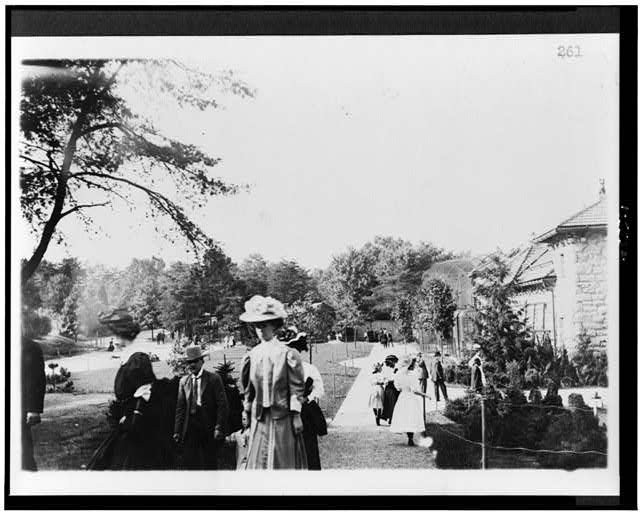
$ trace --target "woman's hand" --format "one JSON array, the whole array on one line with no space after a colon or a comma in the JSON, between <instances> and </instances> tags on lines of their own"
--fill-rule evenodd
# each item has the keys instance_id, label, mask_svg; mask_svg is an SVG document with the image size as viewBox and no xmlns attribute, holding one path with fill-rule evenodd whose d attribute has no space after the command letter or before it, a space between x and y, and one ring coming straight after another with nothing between
<instances>
[{"instance_id":1,"label":"woman's hand","mask_svg":"<svg viewBox=\"0 0 640 513\"><path fill-rule=\"evenodd\" d=\"M303 425L300 414L296 412L293 416L292 423L293 421L293 429L295 434L301 434L303 430Z\"/></svg>"}]
</instances>

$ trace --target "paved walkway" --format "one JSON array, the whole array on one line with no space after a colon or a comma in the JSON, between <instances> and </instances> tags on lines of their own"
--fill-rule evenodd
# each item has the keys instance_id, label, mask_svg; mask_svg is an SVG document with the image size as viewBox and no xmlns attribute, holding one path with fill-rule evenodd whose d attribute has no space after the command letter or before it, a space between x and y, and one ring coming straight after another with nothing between
<instances>
[{"instance_id":1,"label":"paved walkway","mask_svg":"<svg viewBox=\"0 0 640 513\"><path fill-rule=\"evenodd\" d=\"M383 361L387 355L394 354L400 358L405 355L420 351L417 344L404 344L398 343L391 347L386 348L377 344L372 350L369 356L353 360L353 366L361 369L348 394L331 423L331 427L353 429L353 428L378 430L373 419L373 413L368 406L368 401L371 389L370 379L372 367L374 363ZM444 408L444 401L439 402L436 408L436 403L433 397L433 385L429 381L427 393L432 396L432 400L426 400L426 412ZM448 386L449 399L454 399L464 396L464 389L460 387L452 387ZM342 363L351 364L351 360Z\"/></svg>"}]
</instances>

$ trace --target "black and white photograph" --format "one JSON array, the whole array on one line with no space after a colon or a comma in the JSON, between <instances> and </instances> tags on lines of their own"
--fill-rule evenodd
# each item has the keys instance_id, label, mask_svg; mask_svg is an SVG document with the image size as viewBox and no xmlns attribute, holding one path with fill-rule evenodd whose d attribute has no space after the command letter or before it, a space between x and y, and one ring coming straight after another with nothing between
<instances>
[{"instance_id":1,"label":"black and white photograph","mask_svg":"<svg viewBox=\"0 0 640 513\"><path fill-rule=\"evenodd\" d=\"M618 33L533 34L13 37L11 41L11 243L11 381L9 490L19 495L110 494L474 494L619 495L620 414L619 362L620 50Z\"/></svg>"}]
</instances>

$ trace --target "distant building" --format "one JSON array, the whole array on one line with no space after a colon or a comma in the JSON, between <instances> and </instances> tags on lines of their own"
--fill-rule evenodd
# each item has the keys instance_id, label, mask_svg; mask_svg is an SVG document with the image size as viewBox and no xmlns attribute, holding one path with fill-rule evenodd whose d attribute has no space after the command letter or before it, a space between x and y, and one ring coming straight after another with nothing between
<instances>
[{"instance_id":1,"label":"distant building","mask_svg":"<svg viewBox=\"0 0 640 513\"><path fill-rule=\"evenodd\" d=\"M452 332L452 339L445 344L447 353L456 355L460 355L462 350L470 346L473 327L472 309L474 305L473 292L473 287L470 276L471 272L481 263L482 258L463 258L448 260L434 263L423 275L423 284L432 279L439 279L451 288L453 297L457 307L454 317L454 324ZM435 335L427 334L427 344L435 344Z\"/></svg>"},{"instance_id":2,"label":"distant building","mask_svg":"<svg viewBox=\"0 0 640 513\"><path fill-rule=\"evenodd\" d=\"M558 347L565 347L571 352L575 349L580 333L590 336L594 346L605 348L608 335L608 328L607 232L606 193L602 184L599 200L535 239L533 243L547 250L544 266L549 275L545 279L552 285L552 311L554 311L556 339ZM522 282L524 277L519 277L517 281Z\"/></svg>"},{"instance_id":3,"label":"distant building","mask_svg":"<svg viewBox=\"0 0 640 513\"><path fill-rule=\"evenodd\" d=\"M510 272L506 279L515 282L518 291L514 298L517 307L524 309L526 321L540 343L547 335L557 349L565 348L571 353L575 351L580 333L590 336L593 346L602 349L606 347L608 329L607 314L607 227L606 194L602 185L599 200L507 255L501 255L506 261ZM470 273L487 262L486 258L452 260L435 263L424 275L423 282L436 277L450 286L458 307L456 314L450 350L453 354L470 347L473 328L472 310L474 305L473 290Z\"/></svg>"},{"instance_id":4,"label":"distant building","mask_svg":"<svg viewBox=\"0 0 640 513\"><path fill-rule=\"evenodd\" d=\"M606 195L602 188L599 200L518 249L507 260L511 272L508 279L516 281L518 292L514 298L516 304L524 309L527 324L531 327L537 340L541 341L546 334L558 349L566 348L570 353L575 352L579 335L583 333L591 337L592 344L600 349L606 347L607 333L607 272L606 268L607 234Z\"/></svg>"}]
</instances>

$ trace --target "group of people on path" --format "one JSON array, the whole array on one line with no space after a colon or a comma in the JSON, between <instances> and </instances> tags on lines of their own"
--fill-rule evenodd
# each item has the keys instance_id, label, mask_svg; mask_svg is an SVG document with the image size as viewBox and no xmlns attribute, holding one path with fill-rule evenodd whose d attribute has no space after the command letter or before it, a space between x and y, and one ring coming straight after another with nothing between
<instances>
[{"instance_id":1,"label":"group of people on path","mask_svg":"<svg viewBox=\"0 0 640 513\"><path fill-rule=\"evenodd\" d=\"M439 401L441 391L445 402L448 398L440 352L435 352L429 366L421 353L409 355L400 360L396 355L388 355L383 362L374 363L370 378L371 388L369 399L369 408L373 409L376 425L380 426L381 419L386 421L391 428L391 432L407 434L408 446L415 446L414 434L425 432L425 399L429 399L427 383L431 379L435 393L435 400Z\"/></svg>"},{"instance_id":2,"label":"group of people on path","mask_svg":"<svg viewBox=\"0 0 640 513\"><path fill-rule=\"evenodd\" d=\"M385 328L377 331L371 331L365 332L364 336L364 340L370 342L379 342L385 348L389 347L389 346L393 347L393 337L390 331Z\"/></svg>"},{"instance_id":3,"label":"group of people on path","mask_svg":"<svg viewBox=\"0 0 640 513\"><path fill-rule=\"evenodd\" d=\"M118 371L115 381L115 393L121 407L116 427L96 451L87 468L95 470L171 469L216 470L220 448L225 439L236 444L237 469L300 469L321 470L318 437L327 434L325 418L318 404L324 394L322 378L316 367L302 360L301 353L308 350L306 334L298 332L295 326L285 327L286 312L281 302L269 297L255 296L245 303L245 311L239 318L254 328L260 342L243 357L239 382L242 401L242 429L233 433L227 433L230 407L222 380L218 374L204 369L204 353L199 345L187 346L184 359L189 372L178 381L177 392L171 393L171 379L155 379L149 355L135 352Z\"/></svg>"}]
</instances>

